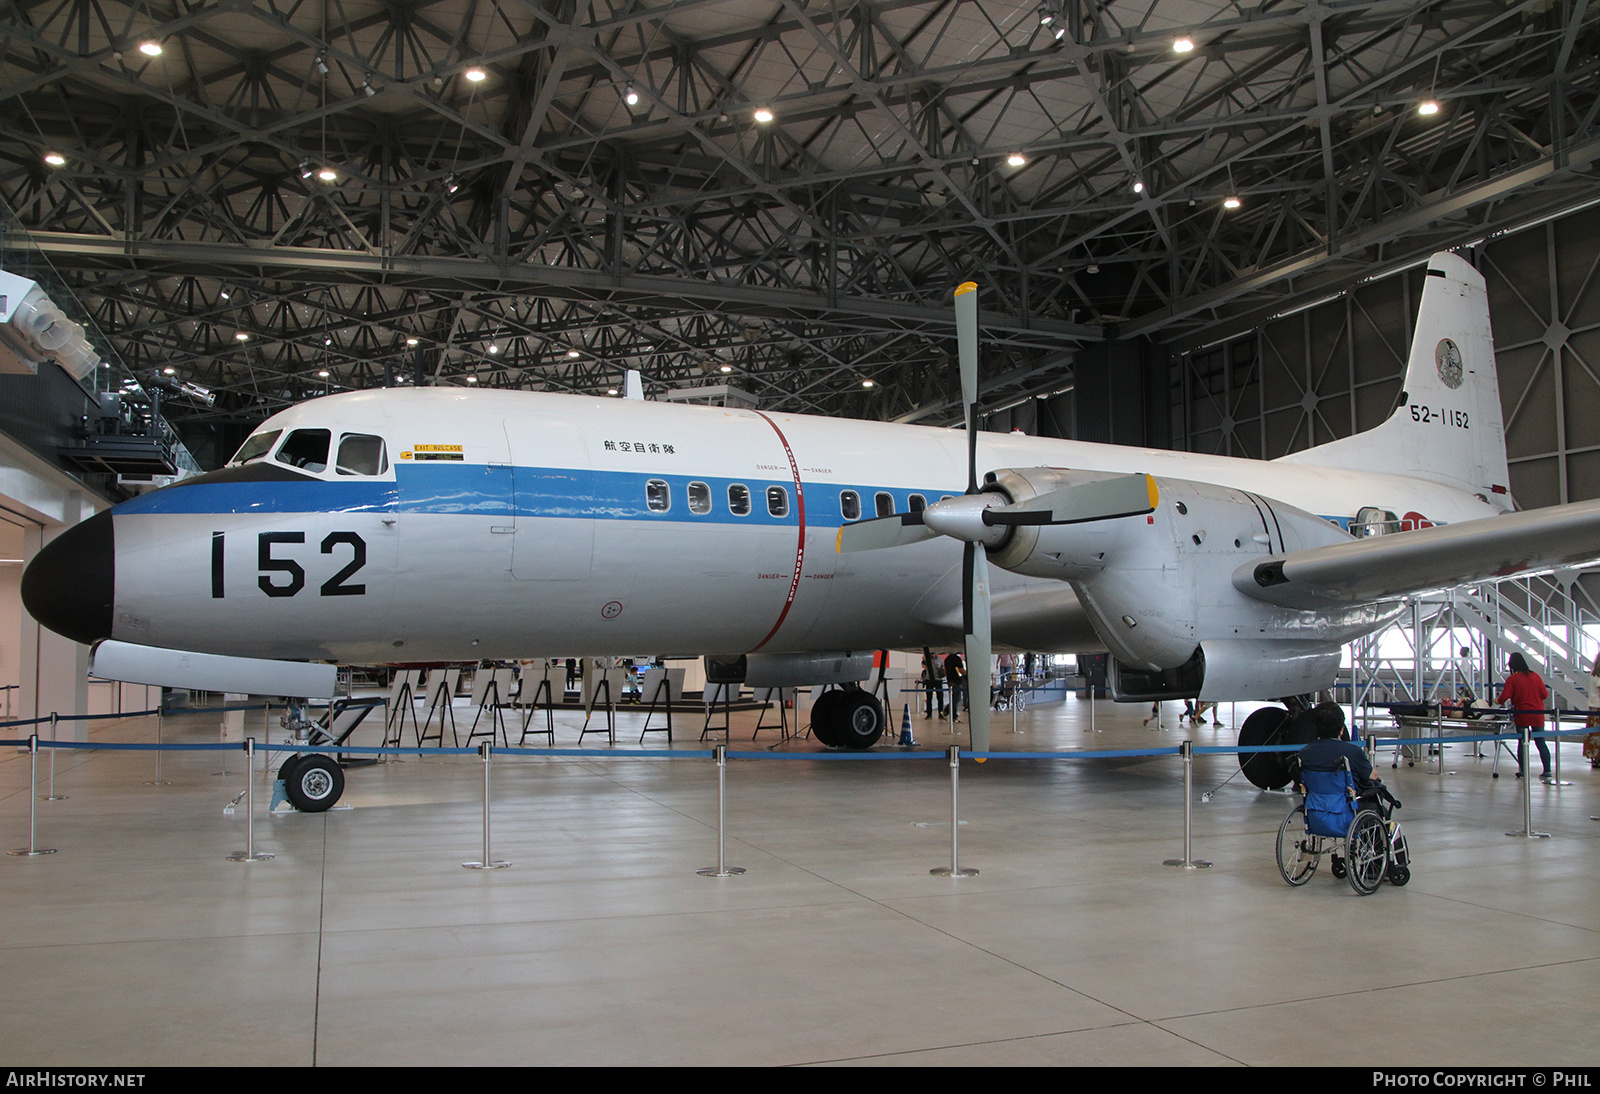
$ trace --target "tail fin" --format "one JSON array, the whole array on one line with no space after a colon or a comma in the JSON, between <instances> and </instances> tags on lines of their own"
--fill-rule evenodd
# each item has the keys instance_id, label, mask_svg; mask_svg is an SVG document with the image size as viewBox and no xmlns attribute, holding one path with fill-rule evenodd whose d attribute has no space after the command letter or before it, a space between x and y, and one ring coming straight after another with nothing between
<instances>
[{"instance_id":1,"label":"tail fin","mask_svg":"<svg viewBox=\"0 0 1600 1094\"><path fill-rule=\"evenodd\" d=\"M1399 407L1387 421L1368 431L1283 457L1284 463L1409 475L1466 490L1501 508L1512 508L1485 280L1466 260L1442 251L1430 258Z\"/></svg>"}]
</instances>

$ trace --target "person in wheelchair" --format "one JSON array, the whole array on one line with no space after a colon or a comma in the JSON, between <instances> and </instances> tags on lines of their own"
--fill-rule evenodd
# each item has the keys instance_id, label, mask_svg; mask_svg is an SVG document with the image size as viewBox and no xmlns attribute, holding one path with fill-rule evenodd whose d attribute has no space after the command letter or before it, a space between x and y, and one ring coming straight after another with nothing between
<instances>
[{"instance_id":1,"label":"person in wheelchair","mask_svg":"<svg viewBox=\"0 0 1600 1094\"><path fill-rule=\"evenodd\" d=\"M1309 796L1306 805L1309 818L1313 818L1317 807L1313 802L1301 774L1306 771L1325 772L1342 772L1347 765L1355 785L1356 801L1329 811L1341 814L1342 823L1335 821L1341 832L1356 810L1364 805L1373 806L1386 821L1390 816L1392 808L1400 805L1381 780L1373 774L1373 767L1365 751L1350 741L1343 710L1337 703L1324 701L1313 709L1313 723L1318 739L1303 747L1290 762L1290 772L1297 790ZM1333 865L1336 876L1340 875L1341 865L1340 856L1334 855Z\"/></svg>"}]
</instances>

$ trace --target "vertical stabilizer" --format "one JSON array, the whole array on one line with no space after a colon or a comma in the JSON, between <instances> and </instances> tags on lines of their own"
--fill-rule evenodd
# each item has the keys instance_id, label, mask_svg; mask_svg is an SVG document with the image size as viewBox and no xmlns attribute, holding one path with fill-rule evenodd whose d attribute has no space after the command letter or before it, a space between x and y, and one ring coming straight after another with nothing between
<instances>
[{"instance_id":1,"label":"vertical stabilizer","mask_svg":"<svg viewBox=\"0 0 1600 1094\"><path fill-rule=\"evenodd\" d=\"M1505 510L1512 507L1485 279L1461 257L1443 251L1430 257L1400 404L1390 419L1371 430L1283 457L1283 463L1409 475L1464 489Z\"/></svg>"}]
</instances>

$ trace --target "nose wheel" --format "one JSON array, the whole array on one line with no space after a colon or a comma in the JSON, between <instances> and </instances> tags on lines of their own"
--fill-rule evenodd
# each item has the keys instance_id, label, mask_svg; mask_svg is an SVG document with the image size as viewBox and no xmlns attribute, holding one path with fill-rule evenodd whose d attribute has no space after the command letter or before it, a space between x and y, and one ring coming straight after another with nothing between
<instances>
[{"instance_id":1,"label":"nose wheel","mask_svg":"<svg viewBox=\"0 0 1600 1094\"><path fill-rule=\"evenodd\" d=\"M281 765L278 777L284 782L286 797L296 810L309 813L326 811L339 801L344 788L343 771L331 757L318 754L297 754Z\"/></svg>"}]
</instances>

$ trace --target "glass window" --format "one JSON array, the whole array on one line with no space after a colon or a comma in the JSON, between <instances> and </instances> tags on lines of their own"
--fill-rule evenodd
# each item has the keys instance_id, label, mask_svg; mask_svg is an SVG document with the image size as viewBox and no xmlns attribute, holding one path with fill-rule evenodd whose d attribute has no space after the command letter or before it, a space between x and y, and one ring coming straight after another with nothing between
<instances>
[{"instance_id":1,"label":"glass window","mask_svg":"<svg viewBox=\"0 0 1600 1094\"><path fill-rule=\"evenodd\" d=\"M875 496L876 516L883 517L893 515L895 511L894 499L891 494L884 492L878 492Z\"/></svg>"},{"instance_id":2,"label":"glass window","mask_svg":"<svg viewBox=\"0 0 1600 1094\"><path fill-rule=\"evenodd\" d=\"M712 495L710 487L706 483L697 481L689 483L687 488L688 504L692 514L703 515L709 513L712 508Z\"/></svg>"},{"instance_id":3,"label":"glass window","mask_svg":"<svg viewBox=\"0 0 1600 1094\"><path fill-rule=\"evenodd\" d=\"M263 433L256 434L248 438L235 455L231 463L236 464L244 464L264 457L276 441L282 434L282 430L273 430Z\"/></svg>"},{"instance_id":4,"label":"glass window","mask_svg":"<svg viewBox=\"0 0 1600 1094\"><path fill-rule=\"evenodd\" d=\"M745 516L751 513L751 495L747 486L735 483L728 486L728 501L730 512L736 516Z\"/></svg>"},{"instance_id":5,"label":"glass window","mask_svg":"<svg viewBox=\"0 0 1600 1094\"><path fill-rule=\"evenodd\" d=\"M354 475L375 476L384 474L388 468L385 443L380 436L362 434L344 434L339 446L336 470L339 475Z\"/></svg>"},{"instance_id":6,"label":"glass window","mask_svg":"<svg viewBox=\"0 0 1600 1094\"><path fill-rule=\"evenodd\" d=\"M859 520L861 516L861 502L859 494L852 490L845 490L840 492L840 509L842 518L847 521Z\"/></svg>"},{"instance_id":7,"label":"glass window","mask_svg":"<svg viewBox=\"0 0 1600 1094\"><path fill-rule=\"evenodd\" d=\"M326 470L332 433L326 429L302 429L291 432L277 454L276 460L312 472L320 473Z\"/></svg>"},{"instance_id":8,"label":"glass window","mask_svg":"<svg viewBox=\"0 0 1600 1094\"><path fill-rule=\"evenodd\" d=\"M909 512L916 513L923 511L926 507L926 501L923 495L914 493L909 496Z\"/></svg>"},{"instance_id":9,"label":"glass window","mask_svg":"<svg viewBox=\"0 0 1600 1094\"><path fill-rule=\"evenodd\" d=\"M770 515L776 518L781 518L787 516L789 507L787 490L780 486L771 486L766 489L767 505Z\"/></svg>"},{"instance_id":10,"label":"glass window","mask_svg":"<svg viewBox=\"0 0 1600 1094\"><path fill-rule=\"evenodd\" d=\"M654 512L667 512L671 506L670 487L666 481L658 479L647 480L646 489L647 507Z\"/></svg>"}]
</instances>

